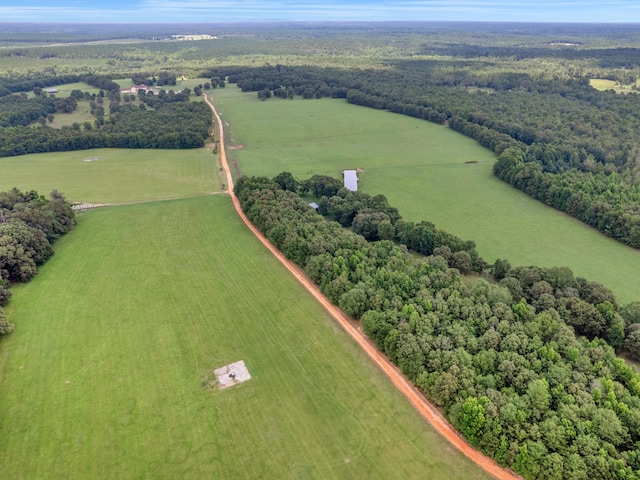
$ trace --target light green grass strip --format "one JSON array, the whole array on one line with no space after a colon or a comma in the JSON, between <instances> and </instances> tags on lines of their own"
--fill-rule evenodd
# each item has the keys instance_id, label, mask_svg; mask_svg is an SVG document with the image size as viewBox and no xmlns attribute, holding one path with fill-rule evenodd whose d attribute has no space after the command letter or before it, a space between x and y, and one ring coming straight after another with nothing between
<instances>
[{"instance_id":1,"label":"light green grass strip","mask_svg":"<svg viewBox=\"0 0 640 480\"><path fill-rule=\"evenodd\" d=\"M16 325L15 333L0 342L0 408L2 477L14 479L297 479L479 479L488 478L435 434L352 342L239 221L227 196L209 196L192 199L115 207L87 212L80 217L78 227L58 243L56 253L31 283L17 287L8 311ZM212 394L201 387L201 378L212 369L243 359L254 377L247 383Z\"/></svg>"},{"instance_id":2,"label":"light green grass strip","mask_svg":"<svg viewBox=\"0 0 640 480\"><path fill-rule=\"evenodd\" d=\"M437 226L477 243L479 252L491 263L497 258L508 258L513 265L568 266L578 275L603 283L614 291L622 303L640 299L637 278L640 267L640 252L608 238L578 221L535 200L500 181L491 174L495 155L474 141L442 126L397 114L347 104L344 100L288 100L274 99L264 102L258 100L256 94L242 94L235 86L212 93L214 101L231 128L230 137L245 149L230 152L244 174L273 176L282 171L289 171L299 178L306 178L314 174L326 174L339 177L344 168L361 168L359 187L369 194L383 193L407 220L432 220Z\"/></svg>"},{"instance_id":3,"label":"light green grass strip","mask_svg":"<svg viewBox=\"0 0 640 480\"><path fill-rule=\"evenodd\" d=\"M216 157L209 148L184 150L134 149L100 149L39 154L0 158L0 191L5 191L15 186L23 190L36 190L42 194L47 194L54 188L64 193L68 200L78 202L103 203L121 203L198 195L220 190L220 175ZM88 159L98 159L95 161L84 161Z\"/></svg>"}]
</instances>

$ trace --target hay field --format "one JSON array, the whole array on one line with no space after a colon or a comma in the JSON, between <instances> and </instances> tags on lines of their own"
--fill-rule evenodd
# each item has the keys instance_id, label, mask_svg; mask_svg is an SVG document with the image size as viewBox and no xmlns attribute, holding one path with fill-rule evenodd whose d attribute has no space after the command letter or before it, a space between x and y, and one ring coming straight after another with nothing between
<instances>
[{"instance_id":1,"label":"hay field","mask_svg":"<svg viewBox=\"0 0 640 480\"><path fill-rule=\"evenodd\" d=\"M36 190L43 195L54 189L63 192L68 200L83 203L121 203L200 195L220 190L221 182L219 169L215 155L206 147L201 149L179 150L139 149L101 149L35 154L0 158L0 192L15 186L23 190ZM84 161L89 159L98 159L95 161Z\"/></svg>"},{"instance_id":2,"label":"hay field","mask_svg":"<svg viewBox=\"0 0 640 480\"><path fill-rule=\"evenodd\" d=\"M637 81L632 84L626 84L624 85L617 81L605 79L599 79L593 78L588 82L592 87L598 90L613 90L617 93L638 93L637 87L640 85Z\"/></svg>"},{"instance_id":3,"label":"hay field","mask_svg":"<svg viewBox=\"0 0 640 480\"><path fill-rule=\"evenodd\" d=\"M2 340L0 354L0 423L3 437L0 458L3 478L182 479L274 479L278 478L335 479L479 479L488 478L437 436L353 343L239 221L227 196L207 196L198 198L115 207L87 212L80 217L78 227L58 243L56 253L31 283L16 287L8 312L16 325L15 333ZM215 369L239 360L245 361L252 379L240 385L213 393L202 386L201 379Z\"/></svg>"}]
</instances>

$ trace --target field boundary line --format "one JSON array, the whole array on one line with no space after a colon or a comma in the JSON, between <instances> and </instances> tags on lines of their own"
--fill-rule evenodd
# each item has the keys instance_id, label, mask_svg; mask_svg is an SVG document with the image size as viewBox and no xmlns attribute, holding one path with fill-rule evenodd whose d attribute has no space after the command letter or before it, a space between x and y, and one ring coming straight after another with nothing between
<instances>
[{"instance_id":1,"label":"field boundary line","mask_svg":"<svg viewBox=\"0 0 640 480\"><path fill-rule=\"evenodd\" d=\"M216 120L219 131L219 148L221 163L227 177L228 190L234 207L241 219L258 239L311 294L329 314L358 345L390 380L395 387L403 394L418 413L444 438L470 460L495 478L502 480L523 480L520 476L508 469L501 466L496 462L471 446L451 425L435 406L431 404L421 392L400 372L399 368L393 364L379 351L375 345L347 315L329 301L315 285L307 277L303 270L286 258L249 220L241 208L239 201L233 192L233 179L226 158L223 127L220 116L206 94L203 94L205 101L211 109Z\"/></svg>"}]
</instances>

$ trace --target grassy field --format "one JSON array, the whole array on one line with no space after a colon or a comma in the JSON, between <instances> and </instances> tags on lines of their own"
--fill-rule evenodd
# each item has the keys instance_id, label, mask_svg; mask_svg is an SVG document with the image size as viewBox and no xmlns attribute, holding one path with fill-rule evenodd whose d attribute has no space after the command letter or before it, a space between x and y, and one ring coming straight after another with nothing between
<instances>
[{"instance_id":1,"label":"grassy field","mask_svg":"<svg viewBox=\"0 0 640 480\"><path fill-rule=\"evenodd\" d=\"M637 273L640 269L640 252L608 238L570 217L530 198L494 177L491 170L496 156L475 142L443 126L396 114L347 104L344 100L281 100L259 101L255 94L243 94L234 86L211 93L225 121L230 123L232 143L243 145L243 149L229 151L243 174L273 176L282 171L289 171L301 179L314 174L329 174L339 178L344 168L361 168L359 187L370 194L383 193L407 220L432 220L436 225L460 236L477 242L479 252L491 263L497 258L508 258L513 265L568 266L578 275L600 282L613 289L622 303L640 299L637 283Z\"/></svg>"},{"instance_id":2,"label":"grassy field","mask_svg":"<svg viewBox=\"0 0 640 480\"><path fill-rule=\"evenodd\" d=\"M58 243L56 254L30 284L17 286L8 310L17 330L0 343L0 408L2 477L14 479L142 479L391 479L488 479L435 434L352 342L239 221L227 196L206 197L115 207L87 212L80 217L78 227ZM202 387L201 379L214 368L243 359L254 377L249 382L223 391L211 392Z\"/></svg>"},{"instance_id":3,"label":"grassy field","mask_svg":"<svg viewBox=\"0 0 640 480\"><path fill-rule=\"evenodd\" d=\"M70 126L75 123L83 124L85 122L90 122L92 125L97 118L91 114L91 109L89 101L78 101L78 105L75 111L71 113L58 113L54 114L54 121L46 124L54 128L60 128L63 126ZM108 111L108 102L106 102L105 106ZM36 121L33 125L38 125Z\"/></svg>"},{"instance_id":4,"label":"grassy field","mask_svg":"<svg viewBox=\"0 0 640 480\"><path fill-rule=\"evenodd\" d=\"M617 81L605 79L590 79L590 85L594 88L600 90L613 90L619 93L636 93L639 92L632 87L638 87L638 83L631 85L622 85Z\"/></svg>"},{"instance_id":5,"label":"grassy field","mask_svg":"<svg viewBox=\"0 0 640 480\"><path fill-rule=\"evenodd\" d=\"M208 148L188 150L149 150L103 149L26 155L17 157L0 158L0 192L16 186L21 189L36 190L42 194L47 194L54 188L64 193L70 201L98 203L121 203L197 195L220 190L221 181L215 157ZM97 158L97 161L83 161L89 158Z\"/></svg>"}]
</instances>

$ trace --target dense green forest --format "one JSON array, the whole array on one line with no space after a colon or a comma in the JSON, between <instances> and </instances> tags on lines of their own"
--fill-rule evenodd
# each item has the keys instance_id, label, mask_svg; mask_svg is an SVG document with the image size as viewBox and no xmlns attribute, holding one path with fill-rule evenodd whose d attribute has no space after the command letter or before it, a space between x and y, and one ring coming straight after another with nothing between
<instances>
[{"instance_id":1,"label":"dense green forest","mask_svg":"<svg viewBox=\"0 0 640 480\"><path fill-rule=\"evenodd\" d=\"M378 346L435 404L442 408L453 425L475 446L529 479L640 478L638 443L640 439L640 376L615 355L615 349L627 349L638 355L637 335L640 317L640 302L619 307L612 292L602 285L574 276L568 268L511 267L507 260L498 260L490 269L491 277L480 278L470 287L459 272L473 270L473 244L442 233L426 221L409 227L383 197L351 193L318 176L296 184L285 172L273 179L241 177L234 188L244 211L253 223L290 259L299 264L330 300L362 322L362 327ZM389 233L389 239L372 242L343 227L349 217L354 230L361 229L363 215ZM423 257L411 254L403 237L417 229L426 246ZM331 221L318 214L292 189L322 194L319 212L343 222ZM449 238L439 244L437 237ZM456 245L467 247L456 252Z\"/></svg>"},{"instance_id":2,"label":"dense green forest","mask_svg":"<svg viewBox=\"0 0 640 480\"><path fill-rule=\"evenodd\" d=\"M71 230L75 224L73 211L63 195L56 191L51 192L49 201L34 191L22 192L15 188L8 192L0 192L0 336L9 333L13 330L13 325L8 320L2 308L7 304L11 296L10 285L17 282L27 282L36 275L38 267L53 255L52 245L57 238Z\"/></svg>"}]
</instances>

